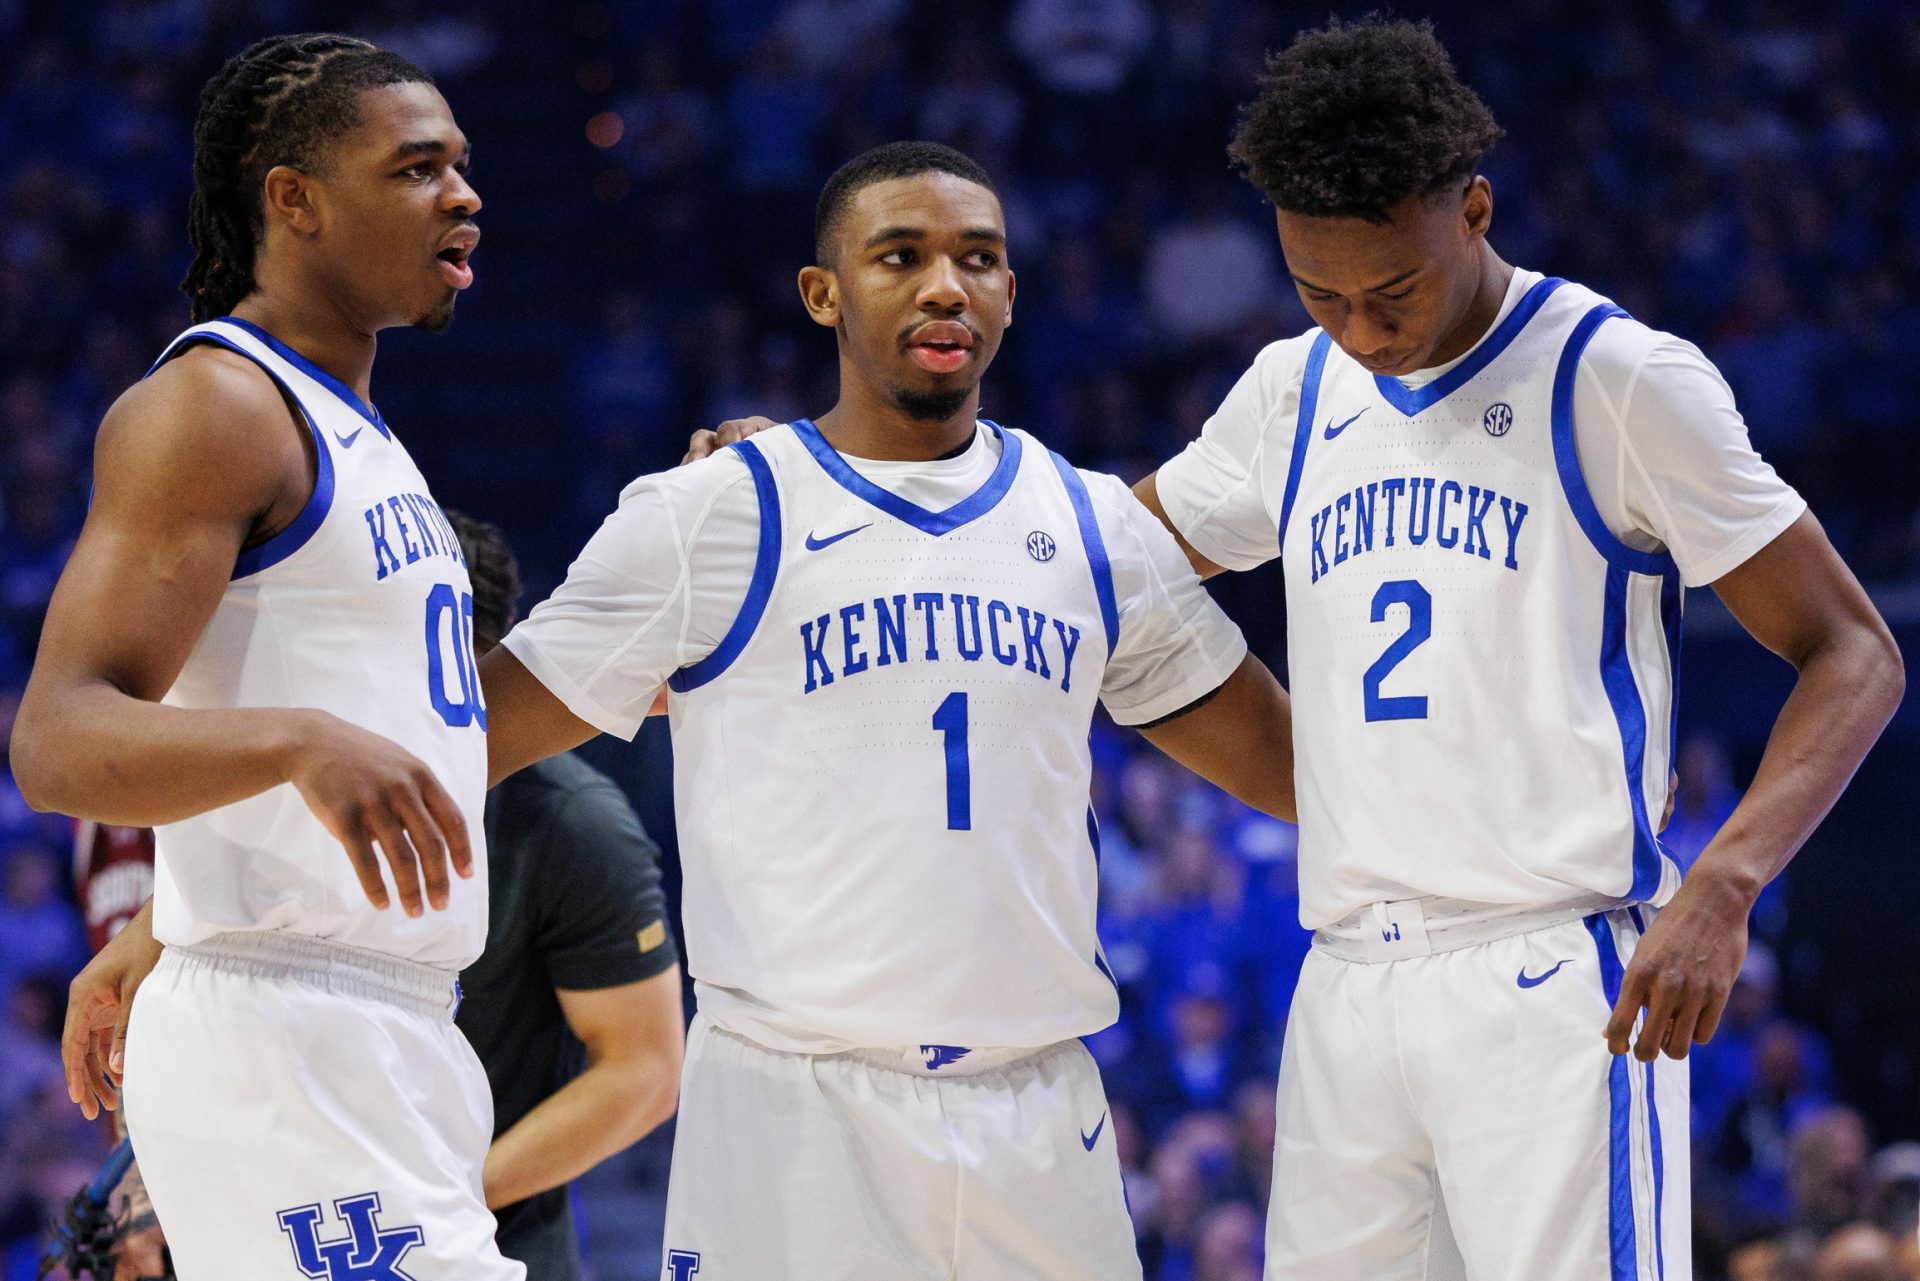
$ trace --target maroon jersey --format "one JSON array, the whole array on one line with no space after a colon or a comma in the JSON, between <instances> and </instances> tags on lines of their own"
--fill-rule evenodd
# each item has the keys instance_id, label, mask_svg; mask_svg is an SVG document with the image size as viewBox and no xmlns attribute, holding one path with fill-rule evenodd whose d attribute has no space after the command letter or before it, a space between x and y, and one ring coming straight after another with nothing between
<instances>
[{"instance_id":1,"label":"maroon jersey","mask_svg":"<svg viewBox=\"0 0 1920 1281\"><path fill-rule=\"evenodd\" d=\"M154 889L154 839L151 829L100 824L78 819L75 824L74 885L85 919L91 949L97 952L138 912Z\"/></svg>"}]
</instances>

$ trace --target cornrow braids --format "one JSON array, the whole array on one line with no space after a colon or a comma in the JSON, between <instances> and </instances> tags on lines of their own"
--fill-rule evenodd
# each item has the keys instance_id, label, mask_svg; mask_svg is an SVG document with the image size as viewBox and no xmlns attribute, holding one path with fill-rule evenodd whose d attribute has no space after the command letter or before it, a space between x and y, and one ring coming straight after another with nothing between
<instances>
[{"instance_id":1,"label":"cornrow braids","mask_svg":"<svg viewBox=\"0 0 1920 1281\"><path fill-rule=\"evenodd\" d=\"M459 541L471 582L474 602L473 643L476 658L493 649L517 620L520 585L518 562L498 527L450 508L444 512Z\"/></svg>"},{"instance_id":2,"label":"cornrow braids","mask_svg":"<svg viewBox=\"0 0 1920 1281\"><path fill-rule=\"evenodd\" d=\"M227 314L255 288L254 261L264 232L263 179L279 164L318 173L324 144L358 123L358 95L365 89L393 84L432 83L431 76L405 58L359 39L335 34L304 34L263 39L227 61L203 88L194 130L194 186L189 209L189 238L195 255L180 288L189 298L194 323Z\"/></svg>"}]
</instances>

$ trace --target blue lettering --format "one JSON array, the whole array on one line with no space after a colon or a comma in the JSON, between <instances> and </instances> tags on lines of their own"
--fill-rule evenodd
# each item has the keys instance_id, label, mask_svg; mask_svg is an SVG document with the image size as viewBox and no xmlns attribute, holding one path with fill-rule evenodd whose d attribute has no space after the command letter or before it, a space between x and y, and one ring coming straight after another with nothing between
<instances>
[{"instance_id":1,"label":"blue lettering","mask_svg":"<svg viewBox=\"0 0 1920 1281\"><path fill-rule=\"evenodd\" d=\"M1380 489L1387 499L1384 546L1390 548L1395 545L1394 528L1395 507L1399 496L1406 492L1406 479L1396 477L1380 483Z\"/></svg>"},{"instance_id":2,"label":"blue lettering","mask_svg":"<svg viewBox=\"0 0 1920 1281\"><path fill-rule=\"evenodd\" d=\"M1311 571L1310 581L1315 582L1330 570L1323 545L1324 535L1331 516L1331 508L1324 508L1311 517L1310 563Z\"/></svg>"},{"instance_id":3,"label":"blue lettering","mask_svg":"<svg viewBox=\"0 0 1920 1281\"><path fill-rule=\"evenodd\" d=\"M382 580L391 572L397 571L403 566L389 544L386 533L386 508L378 503L362 512L371 534L376 562L376 581Z\"/></svg>"},{"instance_id":4,"label":"blue lettering","mask_svg":"<svg viewBox=\"0 0 1920 1281\"><path fill-rule=\"evenodd\" d=\"M957 648L961 658L970 662L980 660L984 651L984 646L980 616L980 598L976 596L954 593L950 595L954 606ZM973 633L972 644L968 642L966 624L961 612L963 604L972 618Z\"/></svg>"},{"instance_id":5,"label":"blue lettering","mask_svg":"<svg viewBox=\"0 0 1920 1281\"><path fill-rule=\"evenodd\" d=\"M1342 564L1348 557L1349 552L1346 540L1346 515L1352 504L1352 495L1343 492L1336 501L1333 507L1334 517L1334 544L1333 565Z\"/></svg>"},{"instance_id":6,"label":"blue lettering","mask_svg":"<svg viewBox=\"0 0 1920 1281\"><path fill-rule=\"evenodd\" d=\"M1005 665L1012 666L1019 662L1019 653L1009 642L1003 651L1001 642L1000 623L1003 617L1010 627L1013 621L1013 611L1002 601L995 599L990 602L988 608L988 623L991 648L995 659Z\"/></svg>"},{"instance_id":7,"label":"blue lettering","mask_svg":"<svg viewBox=\"0 0 1920 1281\"><path fill-rule=\"evenodd\" d=\"M1042 613L1023 606L1018 608L1025 653L1025 670L1039 674L1044 680L1050 678L1050 669L1043 644L1045 627L1048 618Z\"/></svg>"},{"instance_id":8,"label":"blue lettering","mask_svg":"<svg viewBox=\"0 0 1920 1281\"><path fill-rule=\"evenodd\" d=\"M409 527L406 523L399 496L394 496L386 500L388 508L393 512L395 527L402 544L408 564L412 564L421 559L421 553L411 539Z\"/></svg>"},{"instance_id":9,"label":"blue lettering","mask_svg":"<svg viewBox=\"0 0 1920 1281\"><path fill-rule=\"evenodd\" d=\"M1410 545L1419 546L1426 542L1432 530L1432 501L1435 482L1432 478L1423 479L1410 477L1408 539Z\"/></svg>"},{"instance_id":10,"label":"blue lettering","mask_svg":"<svg viewBox=\"0 0 1920 1281\"><path fill-rule=\"evenodd\" d=\"M1476 486L1469 486L1467 501L1466 539L1463 551L1476 552L1482 559L1491 559L1484 523L1495 496L1492 490L1483 490Z\"/></svg>"},{"instance_id":11,"label":"blue lettering","mask_svg":"<svg viewBox=\"0 0 1920 1281\"><path fill-rule=\"evenodd\" d=\"M802 623L801 631L805 656L806 680L803 693L810 693L822 686L831 684L834 676L823 654L830 616L822 614L815 622Z\"/></svg>"},{"instance_id":12,"label":"blue lettering","mask_svg":"<svg viewBox=\"0 0 1920 1281\"><path fill-rule=\"evenodd\" d=\"M1364 489L1356 488L1353 493L1354 531L1351 554L1357 556L1363 551L1373 551L1375 501L1378 485L1370 482Z\"/></svg>"},{"instance_id":13,"label":"blue lettering","mask_svg":"<svg viewBox=\"0 0 1920 1281\"><path fill-rule=\"evenodd\" d=\"M1507 531L1508 545L1505 566L1511 570L1517 570L1517 542L1521 526L1529 510L1525 503L1510 500L1504 496L1499 499Z\"/></svg>"},{"instance_id":14,"label":"blue lettering","mask_svg":"<svg viewBox=\"0 0 1920 1281\"><path fill-rule=\"evenodd\" d=\"M935 613L944 608L944 598L940 593L921 592L913 594L914 609L924 615L926 627L926 643L925 659L936 662L939 658L936 641Z\"/></svg>"},{"instance_id":15,"label":"blue lettering","mask_svg":"<svg viewBox=\"0 0 1920 1281\"><path fill-rule=\"evenodd\" d=\"M866 670L868 666L868 657L863 653L856 655L855 649L862 639L854 626L855 621L864 619L866 610L863 602L843 607L839 612L845 657L843 675L850 676Z\"/></svg>"},{"instance_id":16,"label":"blue lettering","mask_svg":"<svg viewBox=\"0 0 1920 1281\"><path fill-rule=\"evenodd\" d=\"M1071 667L1080 639L1080 630L1056 618L1053 623L1062 642L1064 657L1062 687L1063 692L1070 692Z\"/></svg>"},{"instance_id":17,"label":"blue lettering","mask_svg":"<svg viewBox=\"0 0 1920 1281\"><path fill-rule=\"evenodd\" d=\"M1449 479L1440 486L1439 510L1435 520L1436 544L1443 548L1452 549L1459 541L1459 531L1456 526L1450 530L1446 523L1449 490L1455 502L1462 501L1462 490L1460 484Z\"/></svg>"},{"instance_id":18,"label":"blue lettering","mask_svg":"<svg viewBox=\"0 0 1920 1281\"><path fill-rule=\"evenodd\" d=\"M885 666L894 661L906 662L905 594L896 594L891 599L891 610L888 602L877 597L874 601L876 622L879 628L877 666Z\"/></svg>"},{"instance_id":19,"label":"blue lettering","mask_svg":"<svg viewBox=\"0 0 1920 1281\"><path fill-rule=\"evenodd\" d=\"M440 548L436 536L436 523L430 513L434 511L433 504L422 496L410 494L401 495L408 508L414 516L419 532L424 554L429 556L438 554Z\"/></svg>"}]
</instances>

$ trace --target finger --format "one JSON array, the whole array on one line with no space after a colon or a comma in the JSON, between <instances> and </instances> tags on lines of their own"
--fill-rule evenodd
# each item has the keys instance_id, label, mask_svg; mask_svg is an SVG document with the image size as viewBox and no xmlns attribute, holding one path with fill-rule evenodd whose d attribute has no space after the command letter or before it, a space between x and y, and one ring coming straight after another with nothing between
<instances>
[{"instance_id":1,"label":"finger","mask_svg":"<svg viewBox=\"0 0 1920 1281\"><path fill-rule=\"evenodd\" d=\"M1693 1039L1696 1044L1706 1044L1715 1034L1726 1005L1728 997L1727 992L1719 992L1712 995L1702 1008L1701 1015L1693 1033Z\"/></svg>"},{"instance_id":2,"label":"finger","mask_svg":"<svg viewBox=\"0 0 1920 1281\"><path fill-rule=\"evenodd\" d=\"M428 814L420 797L404 793L396 800L395 810L417 855L428 902L437 910L444 910L449 904L449 882L447 868L448 851L438 827Z\"/></svg>"},{"instance_id":3,"label":"finger","mask_svg":"<svg viewBox=\"0 0 1920 1281\"><path fill-rule=\"evenodd\" d=\"M682 465L705 458L721 447L717 433L710 429L701 429L690 435L688 448L682 460Z\"/></svg>"},{"instance_id":4,"label":"finger","mask_svg":"<svg viewBox=\"0 0 1920 1281\"><path fill-rule=\"evenodd\" d=\"M86 976L82 975L70 987L60 1043L62 1063L70 1100L85 1109L85 1056L87 1045L87 1034L91 1027L89 991L78 986Z\"/></svg>"},{"instance_id":5,"label":"finger","mask_svg":"<svg viewBox=\"0 0 1920 1281\"><path fill-rule=\"evenodd\" d=\"M390 906L390 898L380 871L379 858L363 828L356 827L337 834L348 856L364 894L375 908L383 910Z\"/></svg>"},{"instance_id":6,"label":"finger","mask_svg":"<svg viewBox=\"0 0 1920 1281\"><path fill-rule=\"evenodd\" d=\"M1642 972L1629 967L1622 984L1605 1031L1605 1035L1610 1053L1621 1056L1627 1053L1635 1021L1642 1005L1645 982Z\"/></svg>"},{"instance_id":7,"label":"finger","mask_svg":"<svg viewBox=\"0 0 1920 1281\"><path fill-rule=\"evenodd\" d=\"M86 1072L88 1080L88 1096L82 1106L83 1113L90 1119L95 1119L103 1108L109 1112L115 1109L117 1094L106 1066L107 1045L104 1040L90 1045L86 1054Z\"/></svg>"},{"instance_id":8,"label":"finger","mask_svg":"<svg viewBox=\"0 0 1920 1281\"><path fill-rule=\"evenodd\" d=\"M123 988L113 1027L110 1053L106 1064L117 1086L124 1078L125 1052L131 1013L133 1007L134 993Z\"/></svg>"},{"instance_id":9,"label":"finger","mask_svg":"<svg viewBox=\"0 0 1920 1281\"><path fill-rule=\"evenodd\" d=\"M419 917L424 911L419 874L413 849L400 826L386 809L374 809L370 815L371 825L394 881L394 888L403 909L409 917Z\"/></svg>"},{"instance_id":10,"label":"finger","mask_svg":"<svg viewBox=\"0 0 1920 1281\"><path fill-rule=\"evenodd\" d=\"M1643 1063L1650 1063L1657 1057L1674 1018L1678 992L1672 985L1657 979L1652 985L1646 1005L1646 1014L1633 1049L1635 1059Z\"/></svg>"},{"instance_id":11,"label":"finger","mask_svg":"<svg viewBox=\"0 0 1920 1281\"><path fill-rule=\"evenodd\" d=\"M1703 994L1691 990L1676 1009L1672 1024L1660 1045L1660 1049L1672 1059L1683 1060L1687 1057L1694 1042L1695 1033L1704 999Z\"/></svg>"},{"instance_id":12,"label":"finger","mask_svg":"<svg viewBox=\"0 0 1920 1281\"><path fill-rule=\"evenodd\" d=\"M463 813L433 775L428 771L416 780L421 800L445 844L452 867L462 878L472 877L474 870L474 862L467 825Z\"/></svg>"}]
</instances>

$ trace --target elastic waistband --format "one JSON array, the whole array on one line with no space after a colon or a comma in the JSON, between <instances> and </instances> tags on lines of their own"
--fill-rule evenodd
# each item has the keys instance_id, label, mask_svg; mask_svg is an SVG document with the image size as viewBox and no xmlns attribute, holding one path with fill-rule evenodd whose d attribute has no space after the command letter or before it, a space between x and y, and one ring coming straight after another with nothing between
<instances>
[{"instance_id":1,"label":"elastic waistband","mask_svg":"<svg viewBox=\"0 0 1920 1281\"><path fill-rule=\"evenodd\" d=\"M955 1077L979 1075L1019 1062L1046 1055L1077 1041L1037 1047L970 1047L930 1043L903 1047L867 1047L814 1052L776 1048L710 1019L704 1012L696 1012L694 1024L715 1035L732 1038L761 1053L821 1060L853 1060L884 1070L929 1077Z\"/></svg>"},{"instance_id":2,"label":"elastic waistband","mask_svg":"<svg viewBox=\"0 0 1920 1281\"><path fill-rule=\"evenodd\" d=\"M201 967L242 976L291 981L341 995L373 999L430 1016L450 1018L460 999L456 973L391 955L287 931L248 931L220 934L194 944L167 947L164 953L182 967Z\"/></svg>"},{"instance_id":3,"label":"elastic waistband","mask_svg":"<svg viewBox=\"0 0 1920 1281\"><path fill-rule=\"evenodd\" d=\"M1433 955L1554 927L1627 905L1626 900L1602 896L1590 896L1551 905L1489 905L1442 898L1430 898L1370 904L1313 933L1313 947L1339 959L1362 963L1375 963Z\"/></svg>"}]
</instances>

